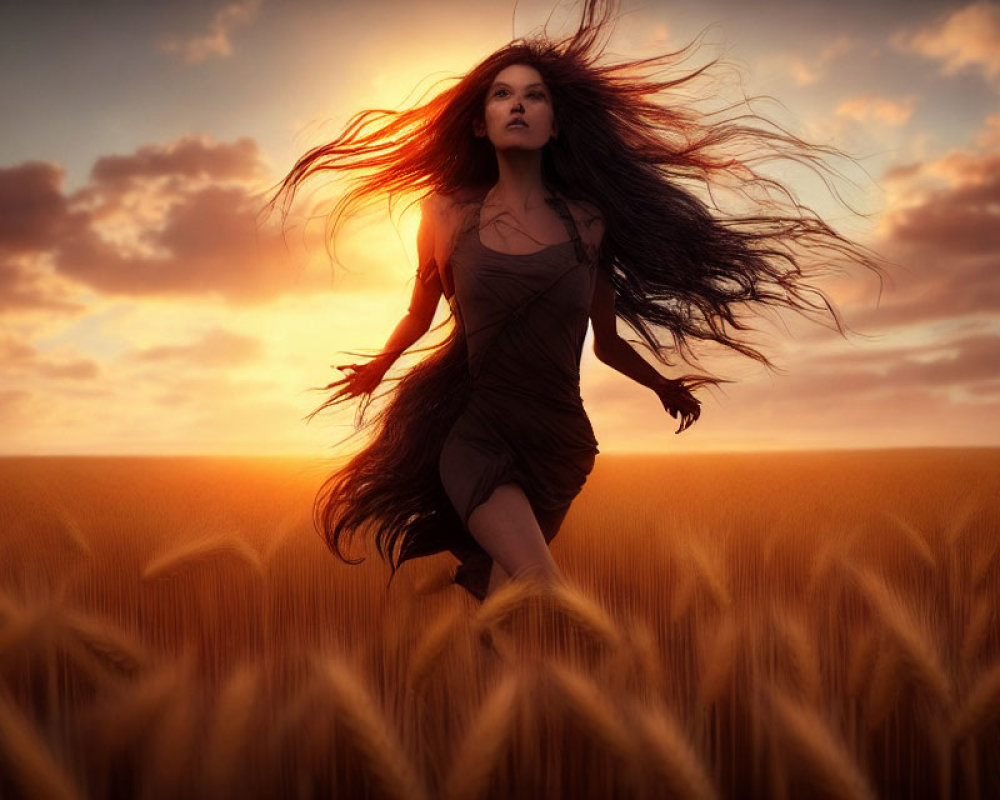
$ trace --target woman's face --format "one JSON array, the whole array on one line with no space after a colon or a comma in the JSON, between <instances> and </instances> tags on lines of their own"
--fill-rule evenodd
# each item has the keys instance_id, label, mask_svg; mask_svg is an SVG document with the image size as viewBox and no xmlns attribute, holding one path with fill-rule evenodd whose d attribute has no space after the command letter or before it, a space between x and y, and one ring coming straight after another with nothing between
<instances>
[{"instance_id":1,"label":"woman's face","mask_svg":"<svg viewBox=\"0 0 1000 800\"><path fill-rule=\"evenodd\" d=\"M487 92L484 111L485 127L477 121L475 128L476 136L487 136L497 149L539 149L558 134L550 93L538 71L529 65L513 64L498 72Z\"/></svg>"}]
</instances>

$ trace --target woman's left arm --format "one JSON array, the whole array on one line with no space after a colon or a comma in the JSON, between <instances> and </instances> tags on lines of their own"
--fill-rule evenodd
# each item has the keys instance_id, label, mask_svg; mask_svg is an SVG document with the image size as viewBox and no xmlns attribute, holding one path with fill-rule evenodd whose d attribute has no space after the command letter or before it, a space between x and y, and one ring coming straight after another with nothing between
<instances>
[{"instance_id":1,"label":"woman's left arm","mask_svg":"<svg viewBox=\"0 0 1000 800\"><path fill-rule=\"evenodd\" d=\"M594 336L594 352L599 360L656 393L670 415L680 419L680 426L675 433L680 433L700 417L700 403L684 385L682 381L665 378L617 333L614 289L609 279L602 269L598 269L590 313Z\"/></svg>"}]
</instances>

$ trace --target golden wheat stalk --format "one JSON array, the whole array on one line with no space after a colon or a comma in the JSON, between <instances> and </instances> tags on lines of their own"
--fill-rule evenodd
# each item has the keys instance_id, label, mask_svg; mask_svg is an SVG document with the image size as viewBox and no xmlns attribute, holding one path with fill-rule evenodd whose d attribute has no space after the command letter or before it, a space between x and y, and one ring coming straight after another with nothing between
<instances>
[{"instance_id":1,"label":"golden wheat stalk","mask_svg":"<svg viewBox=\"0 0 1000 800\"><path fill-rule=\"evenodd\" d=\"M346 727L353 735L353 740L367 761L369 772L387 796L401 800L421 800L427 797L427 792L409 757L372 696L350 666L338 657L327 657L319 671L320 687L337 712L337 722Z\"/></svg>"},{"instance_id":2,"label":"golden wheat stalk","mask_svg":"<svg viewBox=\"0 0 1000 800\"><path fill-rule=\"evenodd\" d=\"M887 645L883 639L877 650L872 671L868 678L868 701L864 709L867 727L872 730L884 722L889 716L899 697L900 687L899 674L902 668L898 647Z\"/></svg>"},{"instance_id":3,"label":"golden wheat stalk","mask_svg":"<svg viewBox=\"0 0 1000 800\"><path fill-rule=\"evenodd\" d=\"M997 574L994 565L1000 553L1000 541L995 537L989 537L977 542L979 546L972 556L971 576L973 585L977 590L984 582L986 578Z\"/></svg>"},{"instance_id":4,"label":"golden wheat stalk","mask_svg":"<svg viewBox=\"0 0 1000 800\"><path fill-rule=\"evenodd\" d=\"M976 521L983 510L969 499L960 510L951 510L949 525L945 530L945 535L948 547L954 549L956 545L972 531L973 527L972 523Z\"/></svg>"},{"instance_id":5,"label":"golden wheat stalk","mask_svg":"<svg viewBox=\"0 0 1000 800\"><path fill-rule=\"evenodd\" d=\"M30 604L16 608L11 606L8 612L6 623L0 631L0 658L15 653L31 650L36 650L50 642L52 637L51 615L42 604Z\"/></svg>"},{"instance_id":6,"label":"golden wheat stalk","mask_svg":"<svg viewBox=\"0 0 1000 800\"><path fill-rule=\"evenodd\" d=\"M995 629L997 612L994 598L987 596L980 596L976 602L964 634L961 649L962 662L968 667L975 661L991 631Z\"/></svg>"},{"instance_id":7,"label":"golden wheat stalk","mask_svg":"<svg viewBox=\"0 0 1000 800\"><path fill-rule=\"evenodd\" d=\"M552 587L551 598L554 604L575 627L582 632L612 648L616 649L622 645L622 636L618 626L606 611L582 591L565 582L559 582Z\"/></svg>"},{"instance_id":8,"label":"golden wheat stalk","mask_svg":"<svg viewBox=\"0 0 1000 800\"><path fill-rule=\"evenodd\" d=\"M301 511L284 516L266 540L261 555L261 561L265 564L270 563L276 554L292 536L295 529L300 528L309 528L308 521Z\"/></svg>"},{"instance_id":9,"label":"golden wheat stalk","mask_svg":"<svg viewBox=\"0 0 1000 800\"><path fill-rule=\"evenodd\" d=\"M817 544L817 549L806 568L807 572L806 591L808 595L812 596L818 593L821 588L828 583L835 567L843 557L843 544L838 540L831 540L825 539Z\"/></svg>"},{"instance_id":10,"label":"golden wheat stalk","mask_svg":"<svg viewBox=\"0 0 1000 800\"><path fill-rule=\"evenodd\" d=\"M936 570L938 566L938 561L923 535L917 529L897 515L893 514L884 515L895 525L894 529L903 534L904 539L910 546L910 550L914 554L930 568Z\"/></svg>"},{"instance_id":11,"label":"golden wheat stalk","mask_svg":"<svg viewBox=\"0 0 1000 800\"><path fill-rule=\"evenodd\" d=\"M91 547L77 520L64 509L59 508L54 511L60 526L59 530L78 553L89 559L93 555Z\"/></svg>"},{"instance_id":12,"label":"golden wheat stalk","mask_svg":"<svg viewBox=\"0 0 1000 800\"><path fill-rule=\"evenodd\" d=\"M937 651L930 638L917 622L898 595L890 590L884 582L867 570L855 570L856 578L874 611L898 647L903 660L918 683L946 710L951 708L952 698L951 682L942 665Z\"/></svg>"},{"instance_id":13,"label":"golden wheat stalk","mask_svg":"<svg viewBox=\"0 0 1000 800\"><path fill-rule=\"evenodd\" d=\"M200 699L196 690L195 677L186 669L177 673L179 678L164 705L160 707L145 753L143 779L148 793L168 797L185 797L196 784L199 752L202 733Z\"/></svg>"},{"instance_id":14,"label":"golden wheat stalk","mask_svg":"<svg viewBox=\"0 0 1000 800\"><path fill-rule=\"evenodd\" d=\"M62 621L71 632L76 640L82 645L107 669L119 674L133 676L149 664L148 655L143 647L108 620L91 616L72 609L64 609L61 615Z\"/></svg>"},{"instance_id":15,"label":"golden wheat stalk","mask_svg":"<svg viewBox=\"0 0 1000 800\"><path fill-rule=\"evenodd\" d=\"M671 622L676 623L689 613L693 607L698 585L698 581L692 570L686 568L686 564L678 567L679 574L674 581L671 589L669 610Z\"/></svg>"},{"instance_id":16,"label":"golden wheat stalk","mask_svg":"<svg viewBox=\"0 0 1000 800\"><path fill-rule=\"evenodd\" d=\"M495 627L507 619L531 598L537 598L541 593L540 586L537 582L530 580L508 580L487 597L480 608L476 612L471 621L472 631L477 634Z\"/></svg>"},{"instance_id":17,"label":"golden wheat stalk","mask_svg":"<svg viewBox=\"0 0 1000 800\"><path fill-rule=\"evenodd\" d=\"M855 760L819 713L814 709L789 697L774 686L770 690L770 699L778 724L778 728L789 752L796 757L788 762L807 772L812 781L819 785L827 796L836 800L876 800L876 795Z\"/></svg>"},{"instance_id":18,"label":"golden wheat stalk","mask_svg":"<svg viewBox=\"0 0 1000 800\"><path fill-rule=\"evenodd\" d=\"M456 629L463 616L458 606L451 606L429 624L424 634L416 646L407 666L406 677L407 687L412 690L420 686L427 678L454 637Z\"/></svg>"},{"instance_id":19,"label":"golden wheat stalk","mask_svg":"<svg viewBox=\"0 0 1000 800\"><path fill-rule=\"evenodd\" d=\"M733 681L738 654L738 628L732 613L726 613L720 617L713 632L699 637L700 669L700 680L698 686L699 699L703 705L709 705L720 700Z\"/></svg>"},{"instance_id":20,"label":"golden wheat stalk","mask_svg":"<svg viewBox=\"0 0 1000 800\"><path fill-rule=\"evenodd\" d=\"M964 704L956 715L953 727L953 740L960 742L975 736L989 725L1000 719L1000 663L996 663L978 678L969 691Z\"/></svg>"},{"instance_id":21,"label":"golden wheat stalk","mask_svg":"<svg viewBox=\"0 0 1000 800\"><path fill-rule=\"evenodd\" d=\"M668 681L665 665L664 655L658 646L654 636L648 626L640 620L634 620L626 633L626 642L645 685L660 697L666 692Z\"/></svg>"},{"instance_id":22,"label":"golden wheat stalk","mask_svg":"<svg viewBox=\"0 0 1000 800\"><path fill-rule=\"evenodd\" d=\"M0 760L3 764L6 775L19 787L22 797L34 800L74 800L80 797L70 778L53 756L43 739L39 736L31 723L0 693Z\"/></svg>"},{"instance_id":23,"label":"golden wheat stalk","mask_svg":"<svg viewBox=\"0 0 1000 800\"><path fill-rule=\"evenodd\" d=\"M787 650L795 688L808 703L817 704L822 694L822 678L820 661L811 637L801 616L784 611L776 611L774 615L775 625L781 633Z\"/></svg>"},{"instance_id":24,"label":"golden wheat stalk","mask_svg":"<svg viewBox=\"0 0 1000 800\"><path fill-rule=\"evenodd\" d=\"M108 724L102 726L99 731L104 751L114 753L134 746L137 739L148 736L150 732L155 730L167 708L177 696L190 690L193 665L191 652L187 651L176 660L161 663L132 683L123 684L120 692L113 698L109 698L103 705L103 716Z\"/></svg>"},{"instance_id":25,"label":"golden wheat stalk","mask_svg":"<svg viewBox=\"0 0 1000 800\"><path fill-rule=\"evenodd\" d=\"M227 679L220 693L208 733L205 750L205 770L211 797L221 797L234 792L234 785L246 785L246 777L240 780L239 771L248 759L248 748L255 735L254 721L261 685L261 669L251 662L234 669Z\"/></svg>"},{"instance_id":26,"label":"golden wheat stalk","mask_svg":"<svg viewBox=\"0 0 1000 800\"><path fill-rule=\"evenodd\" d=\"M515 702L521 689L521 680L515 671L503 675L483 701L453 754L451 767L444 783L443 797L447 800L467 800L481 796L485 793L491 777L507 751L515 720Z\"/></svg>"},{"instance_id":27,"label":"golden wheat stalk","mask_svg":"<svg viewBox=\"0 0 1000 800\"><path fill-rule=\"evenodd\" d=\"M0 621L5 621L10 618L17 615L20 606L11 599L7 594L0 590Z\"/></svg>"},{"instance_id":28,"label":"golden wheat stalk","mask_svg":"<svg viewBox=\"0 0 1000 800\"><path fill-rule=\"evenodd\" d=\"M256 574L263 576L263 567L259 555L246 541L234 535L212 535L184 543L153 560L143 570L142 576L144 580L156 580L188 569L195 565L225 556L232 556L249 567Z\"/></svg>"},{"instance_id":29,"label":"golden wheat stalk","mask_svg":"<svg viewBox=\"0 0 1000 800\"><path fill-rule=\"evenodd\" d=\"M553 684L563 699L566 705L596 738L624 762L629 763L635 759L635 740L623 721L614 704L595 682L579 671L565 665L554 663L547 668L553 679Z\"/></svg>"},{"instance_id":30,"label":"golden wheat stalk","mask_svg":"<svg viewBox=\"0 0 1000 800\"><path fill-rule=\"evenodd\" d=\"M108 689L123 675L113 668L90 645L90 638L86 635L100 628L106 633L114 627L102 621L91 620L82 633L75 626L84 617L77 612L66 609L57 601L48 600L29 604L10 616L0 632L0 661L20 661L26 657L35 665L41 667L46 678L50 708L63 708L74 701L70 687L75 686L78 678L83 677L93 687ZM71 668L70 675L64 674L63 664Z\"/></svg>"},{"instance_id":31,"label":"golden wheat stalk","mask_svg":"<svg viewBox=\"0 0 1000 800\"><path fill-rule=\"evenodd\" d=\"M868 626L863 629L854 633L848 654L846 685L848 696L857 699L870 684L872 679L872 673L878 652L878 639L874 630Z\"/></svg>"},{"instance_id":32,"label":"golden wheat stalk","mask_svg":"<svg viewBox=\"0 0 1000 800\"><path fill-rule=\"evenodd\" d=\"M657 704L641 707L636 704L634 710L638 725L637 729L650 760L651 772L663 782L665 790L663 796L687 798L691 800L713 800L719 796L703 763L671 715L661 706Z\"/></svg>"},{"instance_id":33,"label":"golden wheat stalk","mask_svg":"<svg viewBox=\"0 0 1000 800\"><path fill-rule=\"evenodd\" d=\"M700 582L707 590L714 603L720 610L728 608L732 603L732 598L728 587L723 565L718 561L713 559L692 537L683 543L683 549L686 563L693 566L700 577Z\"/></svg>"}]
</instances>

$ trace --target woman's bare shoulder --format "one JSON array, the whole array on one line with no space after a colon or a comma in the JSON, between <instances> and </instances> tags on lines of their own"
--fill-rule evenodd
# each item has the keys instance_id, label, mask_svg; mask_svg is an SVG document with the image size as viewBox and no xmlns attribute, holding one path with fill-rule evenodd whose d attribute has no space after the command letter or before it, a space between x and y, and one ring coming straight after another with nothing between
<instances>
[{"instance_id":1,"label":"woman's bare shoulder","mask_svg":"<svg viewBox=\"0 0 1000 800\"><path fill-rule=\"evenodd\" d=\"M426 196L422 202L421 208L424 213L430 213L440 223L446 224L452 222L466 212L469 206L480 196L476 189L463 188L447 192L436 191Z\"/></svg>"},{"instance_id":2,"label":"woman's bare shoulder","mask_svg":"<svg viewBox=\"0 0 1000 800\"><path fill-rule=\"evenodd\" d=\"M592 202L577 199L573 200L567 199L567 204L585 243L592 247L597 248L601 243L604 232L604 216L599 207Z\"/></svg>"}]
</instances>

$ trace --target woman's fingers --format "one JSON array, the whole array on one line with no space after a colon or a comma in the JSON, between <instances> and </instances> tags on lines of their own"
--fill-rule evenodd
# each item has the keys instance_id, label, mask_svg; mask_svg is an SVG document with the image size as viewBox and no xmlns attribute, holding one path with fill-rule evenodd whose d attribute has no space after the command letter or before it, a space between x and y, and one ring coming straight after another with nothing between
<instances>
[{"instance_id":1,"label":"woman's fingers","mask_svg":"<svg viewBox=\"0 0 1000 800\"><path fill-rule=\"evenodd\" d=\"M664 406L671 417L679 420L680 424L675 433L680 433L687 429L700 418L701 408L700 401L692 395L690 389L680 381L673 381L673 391L663 391L660 396Z\"/></svg>"}]
</instances>

